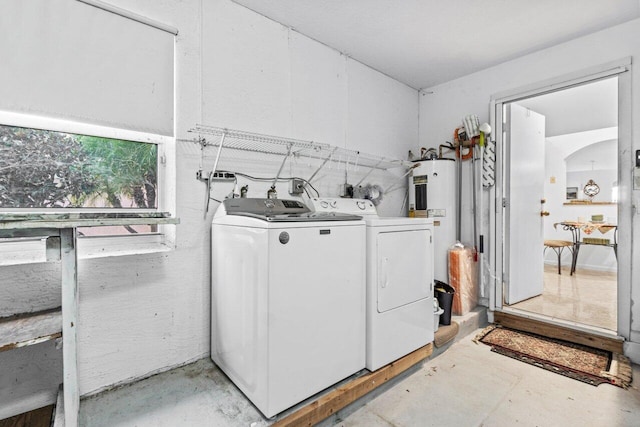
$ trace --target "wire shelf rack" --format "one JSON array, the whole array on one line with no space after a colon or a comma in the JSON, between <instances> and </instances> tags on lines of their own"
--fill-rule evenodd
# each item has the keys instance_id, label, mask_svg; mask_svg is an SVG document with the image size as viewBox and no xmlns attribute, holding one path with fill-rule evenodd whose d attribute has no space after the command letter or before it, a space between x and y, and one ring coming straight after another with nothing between
<instances>
[{"instance_id":1,"label":"wire shelf rack","mask_svg":"<svg viewBox=\"0 0 640 427\"><path fill-rule=\"evenodd\" d=\"M204 146L213 146L219 149L230 149L279 156L289 156L304 157L321 160L329 160L334 163L348 163L354 166L384 170L402 167L411 167L411 162L387 158L318 142L301 140L254 133L243 131L202 125L198 124L188 131L199 135L198 142Z\"/></svg>"}]
</instances>

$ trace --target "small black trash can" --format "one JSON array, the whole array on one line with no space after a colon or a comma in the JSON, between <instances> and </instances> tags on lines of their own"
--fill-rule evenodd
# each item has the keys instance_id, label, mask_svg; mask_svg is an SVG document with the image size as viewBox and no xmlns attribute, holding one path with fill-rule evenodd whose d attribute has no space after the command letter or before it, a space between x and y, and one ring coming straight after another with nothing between
<instances>
[{"instance_id":1,"label":"small black trash can","mask_svg":"<svg viewBox=\"0 0 640 427\"><path fill-rule=\"evenodd\" d=\"M439 305L444 311L442 315L440 315L440 324L446 326L451 324L452 305L455 289L449 285L441 281L435 280L434 293L438 301Z\"/></svg>"}]
</instances>

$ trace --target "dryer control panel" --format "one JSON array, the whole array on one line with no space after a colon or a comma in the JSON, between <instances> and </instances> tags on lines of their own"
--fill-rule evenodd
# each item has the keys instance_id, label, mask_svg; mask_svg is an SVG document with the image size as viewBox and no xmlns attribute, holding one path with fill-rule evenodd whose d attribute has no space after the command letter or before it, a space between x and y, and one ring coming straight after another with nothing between
<instances>
[{"instance_id":1,"label":"dryer control panel","mask_svg":"<svg viewBox=\"0 0 640 427\"><path fill-rule=\"evenodd\" d=\"M364 216L377 216L377 211L375 206L371 200L363 199L339 198L314 198L309 201L310 208L317 212L332 212L354 214Z\"/></svg>"}]
</instances>

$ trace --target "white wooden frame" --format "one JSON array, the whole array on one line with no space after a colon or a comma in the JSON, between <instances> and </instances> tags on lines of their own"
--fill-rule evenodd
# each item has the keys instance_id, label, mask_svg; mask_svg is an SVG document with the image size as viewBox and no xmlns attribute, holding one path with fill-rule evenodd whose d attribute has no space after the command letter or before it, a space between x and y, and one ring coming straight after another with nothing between
<instances>
[{"instance_id":1,"label":"white wooden frame","mask_svg":"<svg viewBox=\"0 0 640 427\"><path fill-rule=\"evenodd\" d=\"M503 207L505 185L504 129L503 104L564 89L613 76L618 76L618 118L618 137L619 165L618 172L619 192L618 225L629 232L620 234L619 244L618 273L618 311L617 334L629 340L631 331L631 245L633 208L632 203L632 175L633 168L631 152L632 147L631 130L632 125L631 108L631 56L622 59L591 68L493 95L490 104L490 121L496 139L496 184L492 189L489 199L494 201L493 205L489 204L489 233L491 240L490 264L496 281L489 285L489 311L502 311L504 259L503 246L505 237ZM576 329L582 329L594 332L592 328L570 325ZM494 320L491 312L489 321Z\"/></svg>"},{"instance_id":2,"label":"white wooden frame","mask_svg":"<svg viewBox=\"0 0 640 427\"><path fill-rule=\"evenodd\" d=\"M77 227L84 227L119 225L154 224L178 224L178 220L174 218L139 218L117 219L106 218L67 220L54 219L24 220L12 220L9 215L5 215L0 222L0 238L7 237L59 237L59 251L61 266L61 301L62 323L63 363L63 394L65 427L74 427L78 426L78 418L80 399L77 358L77 328L78 300L77 259ZM57 249L50 246L47 250L49 256Z\"/></svg>"}]
</instances>

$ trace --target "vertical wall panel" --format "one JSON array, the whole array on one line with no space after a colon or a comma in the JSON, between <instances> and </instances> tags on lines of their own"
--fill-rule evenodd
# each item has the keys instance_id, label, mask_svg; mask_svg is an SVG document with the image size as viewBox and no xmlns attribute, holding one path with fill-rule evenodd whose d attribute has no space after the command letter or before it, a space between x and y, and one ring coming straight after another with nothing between
<instances>
[{"instance_id":1,"label":"vertical wall panel","mask_svg":"<svg viewBox=\"0 0 640 427\"><path fill-rule=\"evenodd\" d=\"M348 137L347 149L359 150L400 159L406 159L408 150L418 144L418 95L417 91L374 70L356 61L349 60L347 69L349 78Z\"/></svg>"},{"instance_id":2,"label":"vertical wall panel","mask_svg":"<svg viewBox=\"0 0 640 427\"><path fill-rule=\"evenodd\" d=\"M346 64L346 57L337 52L294 31L290 31L291 77L292 97L291 104L293 134L297 139L312 140L344 147L346 126L347 87Z\"/></svg>"},{"instance_id":3,"label":"vertical wall panel","mask_svg":"<svg viewBox=\"0 0 640 427\"><path fill-rule=\"evenodd\" d=\"M290 119L290 73L288 43L288 30L284 27L234 3L233 2L203 2L202 57L203 110L202 117L204 124L288 137L291 130Z\"/></svg>"}]
</instances>

